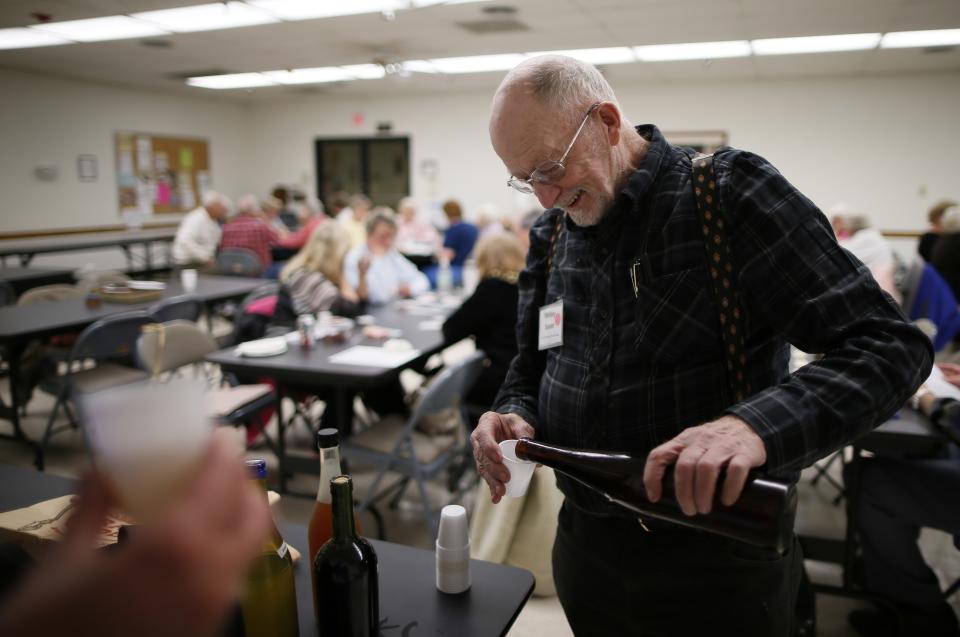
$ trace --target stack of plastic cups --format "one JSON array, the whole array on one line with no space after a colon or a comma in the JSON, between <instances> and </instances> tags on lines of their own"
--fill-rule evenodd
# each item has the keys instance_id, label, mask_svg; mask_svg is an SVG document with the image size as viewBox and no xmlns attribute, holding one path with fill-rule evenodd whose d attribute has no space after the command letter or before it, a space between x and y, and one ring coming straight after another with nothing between
<instances>
[{"instance_id":1,"label":"stack of plastic cups","mask_svg":"<svg viewBox=\"0 0 960 637\"><path fill-rule=\"evenodd\" d=\"M442 509L436 546L436 587L442 592L452 594L462 593L471 587L470 561L470 546L466 510L461 505L447 505Z\"/></svg>"}]
</instances>

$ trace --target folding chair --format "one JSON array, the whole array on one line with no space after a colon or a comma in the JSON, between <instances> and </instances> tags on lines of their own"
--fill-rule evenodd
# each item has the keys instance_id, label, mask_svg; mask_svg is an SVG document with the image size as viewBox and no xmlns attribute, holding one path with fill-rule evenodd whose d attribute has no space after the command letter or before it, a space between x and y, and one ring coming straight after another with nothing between
<instances>
[{"instance_id":1,"label":"folding chair","mask_svg":"<svg viewBox=\"0 0 960 637\"><path fill-rule=\"evenodd\" d=\"M0 306L13 305L16 301L17 296L14 287L7 281L0 281Z\"/></svg>"},{"instance_id":2,"label":"folding chair","mask_svg":"<svg viewBox=\"0 0 960 637\"><path fill-rule=\"evenodd\" d=\"M56 401L48 419L43 437L37 448L35 463L38 470L44 470L46 448L52 435L65 430L78 427L78 422L68 404L74 393L92 391L145 379L149 376L135 366L134 353L142 327L156 321L147 312L137 311L104 318L87 327L76 339L66 363L66 374L44 378L39 385L41 390L56 397ZM55 427L54 422L62 406L68 421L66 426ZM96 365L91 368L85 365L91 359Z\"/></svg>"},{"instance_id":3,"label":"folding chair","mask_svg":"<svg viewBox=\"0 0 960 637\"><path fill-rule=\"evenodd\" d=\"M340 443L344 456L358 462L375 464L380 469L359 510L364 511L389 494L398 499L412 479L417 485L428 530L436 537L438 522L437 513L432 510L426 490L426 481L439 474L470 450L469 425L461 402L480 374L485 356L484 352L478 350L458 364L449 367L439 374L424 394L406 423L389 417L370 428ZM450 409L455 409L464 424L450 436L429 436L414 429L425 416ZM378 491L381 483L389 470L401 474L399 480Z\"/></svg>"},{"instance_id":4,"label":"folding chair","mask_svg":"<svg viewBox=\"0 0 960 637\"><path fill-rule=\"evenodd\" d=\"M227 248L218 253L216 261L219 272L224 275L239 276L256 277L260 276L263 270L263 265L257 254L250 250L243 248Z\"/></svg>"},{"instance_id":5,"label":"folding chair","mask_svg":"<svg viewBox=\"0 0 960 637\"><path fill-rule=\"evenodd\" d=\"M159 301L147 310L161 323L176 320L186 320L194 323L198 321L204 309L204 303L198 296L191 294L184 294Z\"/></svg>"},{"instance_id":6,"label":"folding chair","mask_svg":"<svg viewBox=\"0 0 960 637\"><path fill-rule=\"evenodd\" d=\"M158 329L146 330L137 341L137 355L138 363L144 371L154 376L173 371L185 366L202 363L206 355L219 349L213 337L192 322L184 320L175 320L158 325ZM271 386L264 384L223 386L211 389L207 396L207 414L221 423L238 426L254 422L254 418L262 411L275 405L275 395ZM275 445L265 436L268 445L275 454Z\"/></svg>"}]
</instances>

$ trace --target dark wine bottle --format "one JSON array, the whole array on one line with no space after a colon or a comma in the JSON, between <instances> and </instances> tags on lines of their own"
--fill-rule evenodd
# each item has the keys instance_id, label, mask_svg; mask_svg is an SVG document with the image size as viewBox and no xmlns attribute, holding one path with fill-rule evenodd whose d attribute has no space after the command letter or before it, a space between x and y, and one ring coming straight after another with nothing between
<instances>
[{"instance_id":1,"label":"dark wine bottle","mask_svg":"<svg viewBox=\"0 0 960 637\"><path fill-rule=\"evenodd\" d=\"M650 517L721 535L750 544L783 552L788 548L796 511L797 498L795 485L776 481L751 474L737 502L729 507L719 503L719 492L710 513L686 516L675 499L672 469L664 475L661 499L654 504L648 500L643 481L645 459L624 454L570 449L541 443L528 439L520 439L515 447L518 458L543 464L599 492L610 500L635 512L641 517Z\"/></svg>"},{"instance_id":2,"label":"dark wine bottle","mask_svg":"<svg viewBox=\"0 0 960 637\"><path fill-rule=\"evenodd\" d=\"M319 549L314 562L315 596L320 637L378 637L379 631L378 566L377 558L372 546L363 538L357 535L354 520L352 493L352 482L349 476L342 475L331 479L331 490L333 514L333 537Z\"/></svg>"}]
</instances>

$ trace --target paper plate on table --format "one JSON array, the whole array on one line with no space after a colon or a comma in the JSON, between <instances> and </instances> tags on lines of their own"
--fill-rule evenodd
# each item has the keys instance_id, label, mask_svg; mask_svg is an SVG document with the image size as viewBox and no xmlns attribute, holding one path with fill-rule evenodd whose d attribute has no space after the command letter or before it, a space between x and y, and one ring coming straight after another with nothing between
<instances>
[{"instance_id":1,"label":"paper plate on table","mask_svg":"<svg viewBox=\"0 0 960 637\"><path fill-rule=\"evenodd\" d=\"M249 341L238 345L234 350L237 355L247 357L267 357L279 355L288 351L288 346L287 339L282 336Z\"/></svg>"},{"instance_id":2,"label":"paper plate on table","mask_svg":"<svg viewBox=\"0 0 960 637\"><path fill-rule=\"evenodd\" d=\"M164 290L166 286L165 282L155 281L147 281L131 280L127 282L127 287L133 290Z\"/></svg>"}]
</instances>

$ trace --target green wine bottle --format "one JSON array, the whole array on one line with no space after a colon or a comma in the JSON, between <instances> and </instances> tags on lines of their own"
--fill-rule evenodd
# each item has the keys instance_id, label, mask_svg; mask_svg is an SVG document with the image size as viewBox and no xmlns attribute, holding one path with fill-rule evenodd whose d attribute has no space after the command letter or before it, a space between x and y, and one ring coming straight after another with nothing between
<instances>
[{"instance_id":1,"label":"green wine bottle","mask_svg":"<svg viewBox=\"0 0 960 637\"><path fill-rule=\"evenodd\" d=\"M270 535L265 542L261 553L250 568L242 595L241 605L245 637L298 637L299 628L292 558L289 548L273 523ZM266 469L264 459L247 460L250 479L258 482L266 502Z\"/></svg>"},{"instance_id":2,"label":"green wine bottle","mask_svg":"<svg viewBox=\"0 0 960 637\"><path fill-rule=\"evenodd\" d=\"M314 562L315 596L320 637L378 637L379 629L378 566L377 557L371 545L363 538L357 535L354 520L351 477L344 475L331 479L331 488L333 511L333 537L320 548Z\"/></svg>"}]
</instances>

